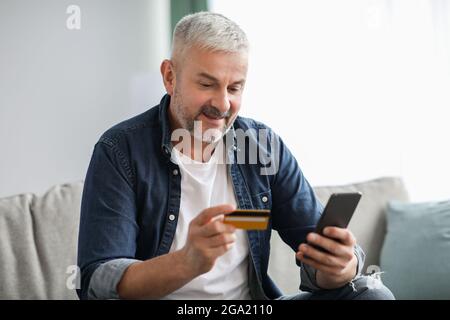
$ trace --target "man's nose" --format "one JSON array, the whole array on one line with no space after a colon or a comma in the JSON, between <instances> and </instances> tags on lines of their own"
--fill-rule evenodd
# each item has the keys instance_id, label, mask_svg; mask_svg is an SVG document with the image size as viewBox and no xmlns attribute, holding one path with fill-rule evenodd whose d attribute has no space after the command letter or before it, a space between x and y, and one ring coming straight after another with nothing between
<instances>
[{"instance_id":1,"label":"man's nose","mask_svg":"<svg viewBox=\"0 0 450 320\"><path fill-rule=\"evenodd\" d=\"M228 93L227 91L223 92L220 92L215 95L213 99L212 104L214 106L223 114L227 112L230 108L230 103Z\"/></svg>"}]
</instances>

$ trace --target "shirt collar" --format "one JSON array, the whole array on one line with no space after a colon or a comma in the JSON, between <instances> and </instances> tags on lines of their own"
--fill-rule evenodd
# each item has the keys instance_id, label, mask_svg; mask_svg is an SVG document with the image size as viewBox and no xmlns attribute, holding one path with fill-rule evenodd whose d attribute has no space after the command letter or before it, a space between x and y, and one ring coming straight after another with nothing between
<instances>
[{"instance_id":1,"label":"shirt collar","mask_svg":"<svg viewBox=\"0 0 450 320\"><path fill-rule=\"evenodd\" d=\"M159 122L161 125L162 134L161 147L162 152L165 156L170 158L172 149L171 138L171 133L168 110L170 103L170 96L166 93L160 101L159 118Z\"/></svg>"}]
</instances>

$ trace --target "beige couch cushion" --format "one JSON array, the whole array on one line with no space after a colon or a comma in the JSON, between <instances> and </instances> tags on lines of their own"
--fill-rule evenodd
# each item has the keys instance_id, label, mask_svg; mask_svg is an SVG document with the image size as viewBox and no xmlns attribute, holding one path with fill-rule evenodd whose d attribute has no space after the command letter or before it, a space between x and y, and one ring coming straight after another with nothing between
<instances>
[{"instance_id":1,"label":"beige couch cushion","mask_svg":"<svg viewBox=\"0 0 450 320\"><path fill-rule=\"evenodd\" d=\"M408 201L408 195L405 186L400 178L392 177L386 177L359 183L337 186L323 186L314 188L316 194L320 201L325 205L331 193L360 191L364 194L352 219L349 227L356 237L359 244L364 250L366 254L366 260L364 272L368 266L373 265L379 266L379 258L386 230L386 214L385 210L388 201L393 200L397 200ZM275 281L285 293L294 293L298 291L299 279L299 271L295 264L295 257L291 249L283 243L281 239L275 231L271 240L271 254L269 266L269 273Z\"/></svg>"},{"instance_id":2,"label":"beige couch cushion","mask_svg":"<svg viewBox=\"0 0 450 320\"><path fill-rule=\"evenodd\" d=\"M79 217L82 183L78 182L54 187L41 197L30 194L21 195L0 199L0 299L77 299L75 290L67 288L66 284L71 274L66 273L68 267L76 264L76 247L78 235Z\"/></svg>"}]
</instances>

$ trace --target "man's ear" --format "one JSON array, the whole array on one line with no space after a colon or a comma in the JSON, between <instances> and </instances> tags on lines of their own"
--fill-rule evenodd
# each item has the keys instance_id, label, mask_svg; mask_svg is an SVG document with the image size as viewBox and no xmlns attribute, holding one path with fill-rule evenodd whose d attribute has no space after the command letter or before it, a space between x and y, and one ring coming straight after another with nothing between
<instances>
[{"instance_id":1,"label":"man's ear","mask_svg":"<svg viewBox=\"0 0 450 320\"><path fill-rule=\"evenodd\" d=\"M160 71L161 69L161 73L163 80L164 85L167 92L170 96L172 96L174 91L175 79L175 72L173 68L173 65L171 61L167 59L165 59L161 64Z\"/></svg>"}]
</instances>

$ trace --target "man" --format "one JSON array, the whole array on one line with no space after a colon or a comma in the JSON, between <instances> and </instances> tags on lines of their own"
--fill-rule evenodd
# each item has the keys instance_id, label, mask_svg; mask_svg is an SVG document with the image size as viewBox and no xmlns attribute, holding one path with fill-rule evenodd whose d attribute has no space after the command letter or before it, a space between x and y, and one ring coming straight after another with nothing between
<instances>
[{"instance_id":1,"label":"man","mask_svg":"<svg viewBox=\"0 0 450 320\"><path fill-rule=\"evenodd\" d=\"M283 299L393 299L391 292L381 284L370 289L367 277L361 277L364 255L349 229L327 228L324 236L312 233L323 209L292 155L280 138L264 125L251 119L238 117L248 67L248 41L243 31L233 22L221 15L203 12L184 17L175 27L171 60L162 61L161 72L167 93L158 105L144 113L115 126L104 133L95 147L86 178L82 201L78 259L81 270L81 289L78 294L84 299ZM267 274L271 228L277 230L282 238L294 251L300 269L302 293L289 297L283 295ZM269 228L262 231L237 229L223 221L225 214L237 208L271 209ZM256 149L261 157L271 153L275 170L267 170L266 163L250 161ZM267 147L257 131L269 132ZM311 244L325 248L329 253L316 250ZM238 138L240 132L246 132L244 140Z\"/></svg>"}]
</instances>

